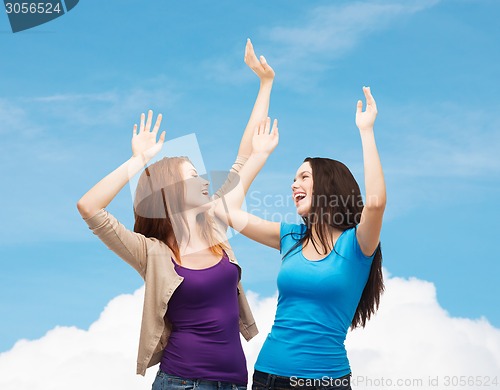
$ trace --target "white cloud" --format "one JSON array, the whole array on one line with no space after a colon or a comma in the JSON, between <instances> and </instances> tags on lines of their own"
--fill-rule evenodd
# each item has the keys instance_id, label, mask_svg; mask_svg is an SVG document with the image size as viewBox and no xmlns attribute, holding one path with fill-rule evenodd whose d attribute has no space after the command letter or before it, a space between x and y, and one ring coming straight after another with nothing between
<instances>
[{"instance_id":1,"label":"white cloud","mask_svg":"<svg viewBox=\"0 0 500 390\"><path fill-rule=\"evenodd\" d=\"M272 64L277 68L283 70L280 74L280 78L288 84L292 83L296 87L307 88L308 80L318 74L332 67L335 59L344 55L358 45L360 41L377 31L384 30L405 16L420 12L437 4L440 0L432 0L410 1L406 1L346 2L340 5L334 4L312 8L306 15L303 24L297 21L268 29L264 33L273 44Z\"/></svg>"},{"instance_id":2,"label":"white cloud","mask_svg":"<svg viewBox=\"0 0 500 390\"><path fill-rule=\"evenodd\" d=\"M28 104L33 111L39 110L43 113L43 117L52 119L53 123L57 123L57 128L51 128L51 132L65 132L71 129L72 131L84 129L86 133L93 130L91 126L108 127L115 125L123 126L124 120L130 118L131 112L138 121L141 112L155 106L163 110L171 108L180 96L177 91L182 89L174 86L176 82L161 76L141 81L140 87L106 90L93 93L65 93L19 99L21 103Z\"/></svg>"},{"instance_id":3,"label":"white cloud","mask_svg":"<svg viewBox=\"0 0 500 390\"><path fill-rule=\"evenodd\" d=\"M135 374L135 357L137 349L144 289L142 288L131 295L121 295L111 300L98 319L87 331L71 327L57 327L48 332L44 337L33 341L21 340L8 352L0 354L0 387L4 390L18 390L29 389L52 390L71 388L76 389L144 389L146 383L153 383L154 371L148 372L147 380Z\"/></svg>"},{"instance_id":4,"label":"white cloud","mask_svg":"<svg viewBox=\"0 0 500 390\"><path fill-rule=\"evenodd\" d=\"M388 103L383 109L383 120L389 119L391 123L383 124L377 130L387 146L391 147L392 153L384 158L387 162L386 170L399 178L436 177L440 178L447 177L469 178L486 177L500 174L500 161L497 157L500 146L500 121L496 118L491 116L489 109L467 108L462 105L448 102L440 102L430 107L417 103L407 105Z\"/></svg>"},{"instance_id":5,"label":"white cloud","mask_svg":"<svg viewBox=\"0 0 500 390\"><path fill-rule=\"evenodd\" d=\"M392 220L420 208L461 206L474 198L477 204L485 205L490 200L491 194L498 192L498 180L500 176L500 160L497 156L500 149L500 120L491 116L489 107L484 108L468 107L452 102L437 102L430 106L416 102L409 104L388 101L380 105L375 131L390 200L383 220ZM360 156L360 145L354 145L342 151L350 159L346 162L363 189L364 168Z\"/></svg>"},{"instance_id":6,"label":"white cloud","mask_svg":"<svg viewBox=\"0 0 500 390\"><path fill-rule=\"evenodd\" d=\"M495 328L485 319L452 318L437 302L435 288L432 283L416 279L406 280L390 276L386 280L387 289L379 311L366 327L350 333L346 343L357 388L386 388L380 384L382 377L386 384L391 380L394 387L398 380L423 380L422 385L414 382L412 386L398 386L398 388L443 388L447 376L497 377L500 381L500 329ZM93 388L98 390L112 388L124 390L134 390L149 388L154 379L157 368L149 369L145 378L135 374L135 363L144 288L130 295L121 295L110 301L98 320L86 331L72 327L58 327L50 331L43 337L35 341L20 340L10 351L0 354L0 389L5 390L61 390L70 387L75 390ZM250 377L259 350L273 322L276 305L276 296L264 299L249 291L248 296L261 333L249 343L243 342L248 364ZM426 386L429 378L438 378L440 387ZM366 381L372 381L373 386L366 386Z\"/></svg>"},{"instance_id":7,"label":"white cloud","mask_svg":"<svg viewBox=\"0 0 500 390\"><path fill-rule=\"evenodd\" d=\"M13 137L22 138L23 142L26 142L32 140L40 134L42 129L35 122L30 120L27 110L21 104L16 104L10 100L2 98L0 98L0 121L2 125L0 128L0 133L4 139L8 136ZM6 162L9 160L5 155L11 145L6 142L3 142L3 145L1 157L2 162Z\"/></svg>"},{"instance_id":8,"label":"white cloud","mask_svg":"<svg viewBox=\"0 0 500 390\"><path fill-rule=\"evenodd\" d=\"M446 376L475 376L492 377L500 375L500 329L494 327L484 318L474 320L465 318L450 317L437 301L435 286L429 282L412 278L408 280L393 277L386 280L387 289L378 312L365 329L358 329L348 335L346 343L354 377L373 379L382 378L391 379L395 384L398 379L408 380L421 379L423 384L422 388L434 388L428 385L428 377L438 378L440 385L444 387ZM357 387L363 388L363 383L358 382ZM370 389L378 386L365 386ZM473 388L476 386L467 386L463 388Z\"/></svg>"},{"instance_id":9,"label":"white cloud","mask_svg":"<svg viewBox=\"0 0 500 390\"><path fill-rule=\"evenodd\" d=\"M352 48L365 33L382 29L402 15L408 15L425 10L437 4L440 0L394 1L366 1L346 2L342 5L334 4L312 8L307 14L307 21L301 26L296 27L278 26L269 30L269 35L272 40L281 44L285 44L294 49L299 49L298 53L289 53L305 57L309 54L319 54L327 52L331 56L335 56L347 49Z\"/></svg>"},{"instance_id":10,"label":"white cloud","mask_svg":"<svg viewBox=\"0 0 500 390\"><path fill-rule=\"evenodd\" d=\"M345 2L341 4L334 3L330 5L311 7L297 19L288 18L286 24L262 27L259 41L271 43L257 46L257 55L264 54L273 67L280 70L279 75L280 81L290 87L307 89L310 82L318 74L326 70L332 66L332 61L344 55L370 34L384 29L404 16L413 14L435 6L441 0L391 0L387 1L367 1ZM230 59L214 58L203 62L202 66L210 79L232 84L240 84L251 79L250 74L241 61L235 65L234 58L240 58L232 55Z\"/></svg>"},{"instance_id":11,"label":"white cloud","mask_svg":"<svg viewBox=\"0 0 500 390\"><path fill-rule=\"evenodd\" d=\"M92 101L107 102L116 102L119 97L116 92L107 92L98 93L78 94L58 94L46 96L37 97L29 99L25 99L26 101L47 103L70 102Z\"/></svg>"},{"instance_id":12,"label":"white cloud","mask_svg":"<svg viewBox=\"0 0 500 390\"><path fill-rule=\"evenodd\" d=\"M102 172L103 177L108 172L102 170L104 158L113 159L115 155L126 156L127 149L120 152L122 145L128 149L134 121L138 123L141 113L152 107L168 109L180 96L172 86L176 82L160 76L141 81L140 87L80 94L73 93L11 99L0 98L0 120L4 125L0 130L4 142L0 158L2 179L0 200L4 205L9 203L9 208L5 208L3 217L10 222L0 228L0 242L16 243L37 242L57 237L62 240L79 239L81 223L75 205L77 200L93 183L83 186L90 175L81 176L82 172ZM23 236L18 231L25 231Z\"/></svg>"}]
</instances>

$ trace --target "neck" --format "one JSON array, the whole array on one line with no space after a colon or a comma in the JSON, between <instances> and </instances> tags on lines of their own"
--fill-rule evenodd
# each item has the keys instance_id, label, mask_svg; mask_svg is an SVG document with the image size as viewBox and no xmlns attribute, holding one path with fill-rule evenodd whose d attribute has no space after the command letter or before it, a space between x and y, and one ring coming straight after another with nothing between
<instances>
[{"instance_id":1,"label":"neck","mask_svg":"<svg viewBox=\"0 0 500 390\"><path fill-rule=\"evenodd\" d=\"M189 210L183 213L187 226L183 225L181 235L182 239L179 245L181 255L186 255L192 253L199 252L203 250L208 248L208 243L206 239L202 236L196 219L200 212L196 210Z\"/></svg>"},{"instance_id":2,"label":"neck","mask_svg":"<svg viewBox=\"0 0 500 390\"><path fill-rule=\"evenodd\" d=\"M331 226L326 226L327 230L325 238L326 240L325 245L326 243L326 253L321 253L323 246L319 238L319 234L317 224L313 224L311 227L311 236L310 240L314 242L317 252L322 255L330 252L333 248L337 238L341 233L340 229L329 227Z\"/></svg>"}]
</instances>

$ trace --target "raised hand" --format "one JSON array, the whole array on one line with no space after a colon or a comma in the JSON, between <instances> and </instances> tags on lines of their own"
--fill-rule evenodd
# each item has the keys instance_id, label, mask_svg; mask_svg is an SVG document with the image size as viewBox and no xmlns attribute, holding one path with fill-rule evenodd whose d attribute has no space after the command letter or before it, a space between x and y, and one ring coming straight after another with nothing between
<instances>
[{"instance_id":1,"label":"raised hand","mask_svg":"<svg viewBox=\"0 0 500 390\"><path fill-rule=\"evenodd\" d=\"M279 142L278 123L277 119L274 120L273 125L270 131L270 119L269 117L261 122L255 129L252 141L252 153L257 154L263 154L270 155Z\"/></svg>"},{"instance_id":2,"label":"raised hand","mask_svg":"<svg viewBox=\"0 0 500 390\"><path fill-rule=\"evenodd\" d=\"M148 161L160 151L163 145L165 137L165 131L162 132L158 141L156 140L158 131L162 120L162 114L158 115L156 122L152 130L150 130L152 122L153 116L152 110L149 110L147 119L145 123L145 113L141 114L141 118L139 132L137 130L137 124L134 124L132 142L132 151L134 157L142 155L145 160Z\"/></svg>"},{"instance_id":3,"label":"raised hand","mask_svg":"<svg viewBox=\"0 0 500 390\"><path fill-rule=\"evenodd\" d=\"M275 73L271 66L267 62L265 58L261 55L259 60L256 55L252 44L249 38L246 42L244 61L252 70L260 78L261 82L270 82L274 80Z\"/></svg>"},{"instance_id":4,"label":"raised hand","mask_svg":"<svg viewBox=\"0 0 500 390\"><path fill-rule=\"evenodd\" d=\"M374 125L375 120L378 112L375 100L371 94L370 87L363 87L363 91L365 95L366 101L366 108L364 112L362 112L363 104L361 100L358 100L357 105L356 120L356 125L360 131L367 130L372 130Z\"/></svg>"}]
</instances>

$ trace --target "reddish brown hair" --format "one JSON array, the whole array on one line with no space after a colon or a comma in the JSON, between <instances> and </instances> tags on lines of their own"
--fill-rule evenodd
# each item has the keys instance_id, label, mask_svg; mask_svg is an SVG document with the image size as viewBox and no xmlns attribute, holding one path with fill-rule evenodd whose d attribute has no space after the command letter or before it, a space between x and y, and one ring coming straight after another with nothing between
<instances>
[{"instance_id":1,"label":"reddish brown hair","mask_svg":"<svg viewBox=\"0 0 500 390\"><path fill-rule=\"evenodd\" d=\"M145 168L139 179L134 200L134 214L135 220L134 231L148 237L156 238L166 244L172 251L177 261L181 263L179 244L184 237L182 226L187 227L187 222L182 212L185 206L185 187L182 175L182 165L190 160L186 157L166 157ZM227 249L223 243L222 234L217 227L213 217L206 211L196 216L197 224L202 236L208 241L210 251L219 256L223 256L223 249Z\"/></svg>"}]
</instances>

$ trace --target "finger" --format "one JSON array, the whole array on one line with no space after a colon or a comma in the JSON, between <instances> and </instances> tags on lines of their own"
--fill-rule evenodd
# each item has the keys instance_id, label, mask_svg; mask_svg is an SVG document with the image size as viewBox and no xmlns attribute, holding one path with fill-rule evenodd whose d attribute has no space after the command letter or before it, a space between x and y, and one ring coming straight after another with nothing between
<instances>
[{"instance_id":1,"label":"finger","mask_svg":"<svg viewBox=\"0 0 500 390\"><path fill-rule=\"evenodd\" d=\"M276 119L273 121L273 125L271 133L273 136L277 136L278 134L278 119Z\"/></svg>"},{"instance_id":2,"label":"finger","mask_svg":"<svg viewBox=\"0 0 500 390\"><path fill-rule=\"evenodd\" d=\"M358 100L357 105L357 114L361 114L362 112L362 110L363 104L361 100Z\"/></svg>"},{"instance_id":3,"label":"finger","mask_svg":"<svg viewBox=\"0 0 500 390\"><path fill-rule=\"evenodd\" d=\"M159 142L161 144L163 144L164 143L165 137L166 132L164 131L163 131L160 136L159 139L158 143Z\"/></svg>"},{"instance_id":4,"label":"finger","mask_svg":"<svg viewBox=\"0 0 500 390\"><path fill-rule=\"evenodd\" d=\"M134 124L133 129L133 136L136 136L137 134L137 124Z\"/></svg>"},{"instance_id":5,"label":"finger","mask_svg":"<svg viewBox=\"0 0 500 390\"><path fill-rule=\"evenodd\" d=\"M245 47L244 59L246 59L247 58L249 45L250 40L248 37L247 40Z\"/></svg>"},{"instance_id":6,"label":"finger","mask_svg":"<svg viewBox=\"0 0 500 390\"><path fill-rule=\"evenodd\" d=\"M259 135L259 132L260 124L259 124L255 126L254 132L254 136Z\"/></svg>"},{"instance_id":7,"label":"finger","mask_svg":"<svg viewBox=\"0 0 500 390\"><path fill-rule=\"evenodd\" d=\"M148 115L146 123L145 131L149 131L150 127L151 127L153 112L154 111L150 110L148 111Z\"/></svg>"},{"instance_id":8,"label":"finger","mask_svg":"<svg viewBox=\"0 0 500 390\"><path fill-rule=\"evenodd\" d=\"M269 134L270 132L270 121L271 123L270 117L267 117L265 123L265 134Z\"/></svg>"},{"instance_id":9,"label":"finger","mask_svg":"<svg viewBox=\"0 0 500 390\"><path fill-rule=\"evenodd\" d=\"M153 134L157 134L158 131L160 127L162 119L162 114L159 114L155 123L153 130Z\"/></svg>"},{"instance_id":10,"label":"finger","mask_svg":"<svg viewBox=\"0 0 500 390\"><path fill-rule=\"evenodd\" d=\"M259 125L259 135L260 135L264 134L265 130L266 120L262 120Z\"/></svg>"},{"instance_id":11,"label":"finger","mask_svg":"<svg viewBox=\"0 0 500 390\"><path fill-rule=\"evenodd\" d=\"M145 124L144 126L145 118L145 114L143 113L141 114L140 127L140 132L144 131L144 130Z\"/></svg>"},{"instance_id":12,"label":"finger","mask_svg":"<svg viewBox=\"0 0 500 390\"><path fill-rule=\"evenodd\" d=\"M267 62L264 56L262 54L260 57L260 62L264 69L268 68L267 67Z\"/></svg>"},{"instance_id":13,"label":"finger","mask_svg":"<svg viewBox=\"0 0 500 390\"><path fill-rule=\"evenodd\" d=\"M367 105L370 104L375 104L375 101L371 93L371 91L370 87L363 87L363 92L364 92L367 103Z\"/></svg>"},{"instance_id":14,"label":"finger","mask_svg":"<svg viewBox=\"0 0 500 390\"><path fill-rule=\"evenodd\" d=\"M252 43L251 42L249 38L247 41L245 56L245 60L248 61L252 60L253 61L257 61L257 60Z\"/></svg>"},{"instance_id":15,"label":"finger","mask_svg":"<svg viewBox=\"0 0 500 390\"><path fill-rule=\"evenodd\" d=\"M371 93L371 89L372 88L368 87L368 91L370 102L371 105L376 108L376 102L372 94Z\"/></svg>"},{"instance_id":16,"label":"finger","mask_svg":"<svg viewBox=\"0 0 500 390\"><path fill-rule=\"evenodd\" d=\"M266 121L265 119L261 122L260 123L259 134L261 134L262 135L266 133Z\"/></svg>"},{"instance_id":17,"label":"finger","mask_svg":"<svg viewBox=\"0 0 500 390\"><path fill-rule=\"evenodd\" d=\"M260 129L260 123L258 123L255 128L254 136L255 135L259 135Z\"/></svg>"}]
</instances>

